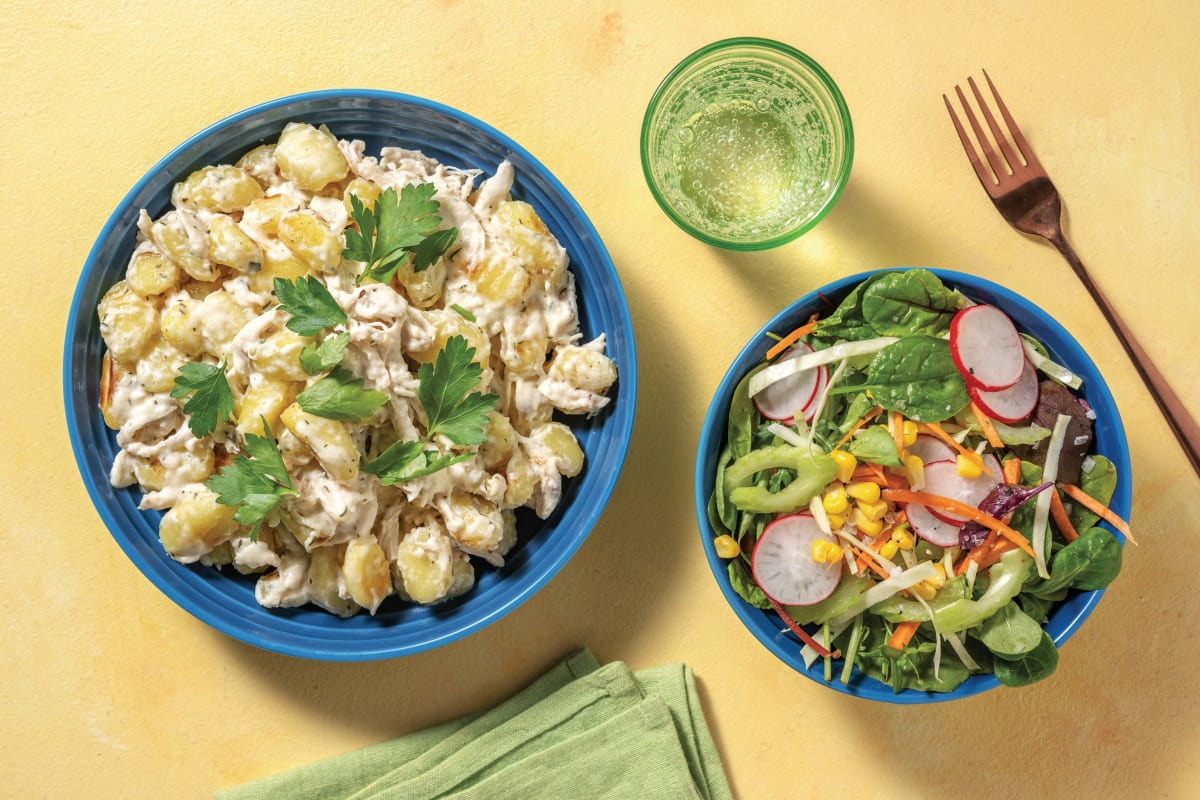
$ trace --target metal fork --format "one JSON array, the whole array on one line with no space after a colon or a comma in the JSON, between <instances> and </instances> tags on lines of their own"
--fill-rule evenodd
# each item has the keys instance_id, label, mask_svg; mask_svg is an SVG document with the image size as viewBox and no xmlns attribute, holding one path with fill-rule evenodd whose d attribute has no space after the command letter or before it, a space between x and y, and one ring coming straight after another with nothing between
<instances>
[{"instance_id":1,"label":"metal fork","mask_svg":"<svg viewBox=\"0 0 1200 800\"><path fill-rule=\"evenodd\" d=\"M1011 141L1001 129L973 78L968 79L969 86L999 150L999 155L986 136L961 87L954 88L986 161L986 165L965 130L948 97L942 96L964 149L982 185L1005 220L1017 230L1044 238L1058 249L1086 288L1115 333L1185 452L1196 474L1200 477L1200 428L1088 272L1063 234L1061 219L1062 206L1059 194L1022 134L985 70L984 74L996 105L1011 135Z\"/></svg>"}]
</instances>

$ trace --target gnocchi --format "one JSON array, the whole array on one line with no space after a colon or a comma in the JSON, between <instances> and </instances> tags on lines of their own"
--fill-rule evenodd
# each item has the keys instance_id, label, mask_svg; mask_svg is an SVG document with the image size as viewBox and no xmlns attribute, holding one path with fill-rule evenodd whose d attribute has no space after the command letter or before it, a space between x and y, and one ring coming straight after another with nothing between
<instances>
[{"instance_id":1,"label":"gnocchi","mask_svg":"<svg viewBox=\"0 0 1200 800\"><path fill-rule=\"evenodd\" d=\"M439 603L473 589L478 560L500 566L517 540L516 509L525 507L544 519L559 505L563 482L585 470L584 450L558 414L589 415L601 412L618 377L602 338L582 343L567 253L531 205L510 197L514 169L505 161L492 176L444 165L418 152L390 146L369 157L362 141L339 140L328 129L291 121L274 142L253 148L234 163L201 167L174 186L171 208L154 220L143 210L124 279L111 287L96 308L105 347L101 410L120 447L109 476L114 486L140 486L143 508L165 509L158 535L170 557L254 576L257 602L274 608L311 604L340 617L376 612L386 602ZM430 369L451 337L464 337L479 368L475 390L501 398L488 413L484 443L463 445L432 432L426 446L457 458L441 470L385 485L368 464L393 442L420 439L431 419L421 403L419 374ZM356 207L373 209L384 191L431 183L444 225L459 228L446 253L419 271L407 257L386 281L363 280L367 266L348 257L347 236ZM250 452L254 436L274 440L292 489L253 531L215 489L211 478ZM330 336L339 336L339 368L389 399L367 418L327 419L302 403L324 371L312 367L313 350ZM191 430L182 397L172 396L178 374L189 361L224 368L233 411L203 438ZM276 280L318 280L346 316L317 335L284 327L291 316L275 293Z\"/></svg>"}]
</instances>

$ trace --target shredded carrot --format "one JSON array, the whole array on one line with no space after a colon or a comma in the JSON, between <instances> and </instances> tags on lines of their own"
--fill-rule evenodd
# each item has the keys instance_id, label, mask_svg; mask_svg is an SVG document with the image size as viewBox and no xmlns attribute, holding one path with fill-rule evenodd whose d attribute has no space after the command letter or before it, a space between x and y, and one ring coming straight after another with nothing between
<instances>
[{"instance_id":1,"label":"shredded carrot","mask_svg":"<svg viewBox=\"0 0 1200 800\"><path fill-rule=\"evenodd\" d=\"M990 529L984 540L978 545L973 548L962 558L959 561L955 568L955 575L963 575L967 570L971 562L980 563L996 542L999 537L998 532L993 529Z\"/></svg>"},{"instance_id":2,"label":"shredded carrot","mask_svg":"<svg viewBox=\"0 0 1200 800\"><path fill-rule=\"evenodd\" d=\"M1060 488L1073 499L1108 522L1125 536L1128 540L1136 545L1136 541L1132 535L1128 524L1109 508L1097 501L1077 486L1072 484L1060 484Z\"/></svg>"},{"instance_id":3,"label":"shredded carrot","mask_svg":"<svg viewBox=\"0 0 1200 800\"><path fill-rule=\"evenodd\" d=\"M1055 523L1063 537L1069 542L1076 540L1079 535L1071 522L1057 490L1050 488L1050 510Z\"/></svg>"},{"instance_id":4,"label":"shredded carrot","mask_svg":"<svg viewBox=\"0 0 1200 800\"><path fill-rule=\"evenodd\" d=\"M870 567L884 578L889 577L878 563L864 553L860 549L851 547L852 551L857 554L857 567L861 571L863 567ZM868 542L865 542L866 547L872 551L877 553L882 544L888 540L891 536L892 528L886 528Z\"/></svg>"},{"instance_id":5,"label":"shredded carrot","mask_svg":"<svg viewBox=\"0 0 1200 800\"><path fill-rule=\"evenodd\" d=\"M883 566L879 564L877 560L866 555L862 549L849 545L846 546L858 557L857 563L860 570L864 566L868 567L883 579L891 577L887 570ZM873 546L870 549L877 552L877 547Z\"/></svg>"},{"instance_id":6,"label":"shredded carrot","mask_svg":"<svg viewBox=\"0 0 1200 800\"><path fill-rule=\"evenodd\" d=\"M904 621L898 623L892 634L888 640L887 645L893 649L902 650L910 642L919 626L921 621Z\"/></svg>"},{"instance_id":7,"label":"shredded carrot","mask_svg":"<svg viewBox=\"0 0 1200 800\"><path fill-rule=\"evenodd\" d=\"M986 554L984 554L979 562L979 568L983 569L991 566L999 561L1002 555L1011 550L1017 546L1007 539L998 539Z\"/></svg>"},{"instance_id":8,"label":"shredded carrot","mask_svg":"<svg viewBox=\"0 0 1200 800\"><path fill-rule=\"evenodd\" d=\"M1021 460L1016 457L1007 458L1003 463L1003 475L1005 483L1014 484L1019 484L1021 475Z\"/></svg>"},{"instance_id":9,"label":"shredded carrot","mask_svg":"<svg viewBox=\"0 0 1200 800\"><path fill-rule=\"evenodd\" d=\"M881 406L876 405L854 423L838 443L831 449L835 450L839 449L860 429L883 410Z\"/></svg>"},{"instance_id":10,"label":"shredded carrot","mask_svg":"<svg viewBox=\"0 0 1200 800\"><path fill-rule=\"evenodd\" d=\"M1034 552L1028 540L1019 532L997 519L975 507L954 499L928 493L901 489L885 489L882 493L884 499L905 503L912 502L941 509L974 521L997 532L1033 556Z\"/></svg>"},{"instance_id":11,"label":"shredded carrot","mask_svg":"<svg viewBox=\"0 0 1200 800\"><path fill-rule=\"evenodd\" d=\"M807 323L797 328L780 340L767 351L765 358L768 361L773 359L794 344L804 336L812 332L816 325L817 314L814 314Z\"/></svg>"},{"instance_id":12,"label":"shredded carrot","mask_svg":"<svg viewBox=\"0 0 1200 800\"><path fill-rule=\"evenodd\" d=\"M896 447L898 456L904 454L903 426L903 416L898 412L890 411L888 417L888 427Z\"/></svg>"},{"instance_id":13,"label":"shredded carrot","mask_svg":"<svg viewBox=\"0 0 1200 800\"><path fill-rule=\"evenodd\" d=\"M975 451L965 447L957 441L937 423L919 423L920 429L937 437L959 453L969 457L978 461L984 472L990 475L993 474L991 470Z\"/></svg>"},{"instance_id":14,"label":"shredded carrot","mask_svg":"<svg viewBox=\"0 0 1200 800\"><path fill-rule=\"evenodd\" d=\"M970 407L977 419L984 435L989 444L994 448L998 450L1003 448L1004 444L999 435L989 416L972 400L970 403Z\"/></svg>"},{"instance_id":15,"label":"shredded carrot","mask_svg":"<svg viewBox=\"0 0 1200 800\"><path fill-rule=\"evenodd\" d=\"M883 487L899 488L902 482L899 478L889 475L881 465L868 462L858 466L851 475L851 480L855 482L871 482Z\"/></svg>"}]
</instances>

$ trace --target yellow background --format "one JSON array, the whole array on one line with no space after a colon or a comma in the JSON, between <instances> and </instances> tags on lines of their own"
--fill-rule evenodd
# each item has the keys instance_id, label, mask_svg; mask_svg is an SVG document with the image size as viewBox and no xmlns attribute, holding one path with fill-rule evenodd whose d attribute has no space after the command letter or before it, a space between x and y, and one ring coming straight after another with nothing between
<instances>
[{"instance_id":1,"label":"yellow background","mask_svg":"<svg viewBox=\"0 0 1200 800\"><path fill-rule=\"evenodd\" d=\"M1064 196L1075 247L1194 413L1200 414L1199 227L1200 63L1194 46L1200 15L1194 3L915 3L475 2L402 3L6 3L0 51L0 315L5 368L0 391L0 661L0 785L7 797L192 797L493 705L578 645L637 667L681 659L694 667L719 748L738 797L1188 797L1200 786L1196 541L1200 486L1100 315L1056 251L1009 229L985 198L952 132L940 95L987 67ZM634 438L615 496L587 543L545 590L486 631L434 652L374 664L313 663L258 651L213 631L172 604L131 565L102 526L76 473L65 430L60 375L65 314L82 263L112 208L150 165L190 134L232 112L287 93L338 87L370 87L417 94L458 107L508 133L553 170L589 214L617 264L634 318L642 376ZM1115 393L1132 445L1135 534L1123 572L1045 683L924 708L875 704L837 694L789 671L745 632L715 586L700 547L690 486L699 425L727 363L765 319L811 287L852 272L895 264L963 269L1006 284L1047 308L1088 347ZM853 112L857 151L850 184L835 210L807 237L772 252L736 255L702 245L675 229L654 203L642 180L637 142L644 106L663 75L692 49L728 35L769 35L807 51L833 75Z\"/></svg>"}]
</instances>

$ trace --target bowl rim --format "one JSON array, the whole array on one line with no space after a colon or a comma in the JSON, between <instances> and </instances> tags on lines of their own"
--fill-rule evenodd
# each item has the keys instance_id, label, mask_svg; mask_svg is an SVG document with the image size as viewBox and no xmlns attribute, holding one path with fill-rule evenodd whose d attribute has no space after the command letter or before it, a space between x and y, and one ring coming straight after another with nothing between
<instances>
[{"instance_id":1,"label":"bowl rim","mask_svg":"<svg viewBox=\"0 0 1200 800\"><path fill-rule=\"evenodd\" d=\"M270 652L315 660L348 662L394 658L434 649L475 633L511 613L553 579L590 536L613 494L630 446L637 399L637 368L636 345L628 303L611 255L587 214L554 173L516 141L493 126L450 105L411 94L376 89L346 88L301 92L257 103L210 123L175 146L148 168L110 213L83 262L68 311L64 337L62 376L66 422L74 461L96 512L123 552L155 587L188 613L234 639ZM629 362L621 365L620 392L608 412L613 430L604 468L589 476L591 494L575 513L579 515L565 542L552 549L522 576L520 588L502 594L500 601L449 626L438 624L418 641L390 642L385 635L404 624L380 625L373 636L345 637L343 628L321 628L318 636L293 624L289 609L272 609L265 625L240 613L241 606L224 595L211 597L177 576L176 570L192 569L166 556L145 556L105 501L101 487L88 462L81 421L75 405L76 340L89 328L93 307L83 308L88 276L104 266L99 261L105 245L126 215L140 211L135 201L153 180L209 137L285 106L302 104L293 117L332 112L340 101L363 100L434 112L474 131L522 161L524 174L534 174L589 245L588 268L595 282L607 284L614 320L604 333L610 340L619 334ZM453 602L467 602L470 592Z\"/></svg>"},{"instance_id":2,"label":"bowl rim","mask_svg":"<svg viewBox=\"0 0 1200 800\"><path fill-rule=\"evenodd\" d=\"M726 601L747 630L780 661L821 686L862 699L906 705L945 702L969 697L1002 686L992 673L973 675L952 692L942 693L908 689L897 693L881 682L860 675L856 666L849 686L837 680L825 682L820 660L807 669L799 658L799 644L789 634L766 635L763 620L773 618L748 604L732 589L727 574L727 561L717 556L713 541L715 533L707 517L708 498L713 481L712 469L707 468L724 442L730 396L746 370L737 367L758 361L771 343L765 334L795 327L812 311L814 305L827 299L841 299L850 289L869 277L883 272L926 269L969 296L988 295L1008 314L1014 305L1022 317L1027 310L1037 316L1055 341L1055 350L1069 353L1066 365L1079 372L1094 374L1087 387L1088 401L1110 424L1117 449L1102 454L1114 464L1118 480L1110 506L1121 516L1128 519L1132 498L1132 481L1128 442L1116 403L1101 372L1081 345L1061 324L1038 305L1010 289L982 277L948 269L913 266L898 266L867 270L832 281L797 298L767 321L738 352L718 385L704 420L697 448L693 486L694 509L707 562ZM1053 638L1059 647L1076 632L1097 605L1106 590L1080 591L1073 597L1065 619L1062 630ZM1106 523L1101 523L1115 535L1123 547L1126 539Z\"/></svg>"},{"instance_id":3,"label":"bowl rim","mask_svg":"<svg viewBox=\"0 0 1200 800\"><path fill-rule=\"evenodd\" d=\"M732 251L747 252L771 249L795 240L816 226L835 207L849 180L856 149L851 114L841 90L826 70L812 57L792 46L774 39L752 36L738 36L722 39L705 45L692 52L675 65L660 82L653 93L644 113L640 135L640 158L645 181L656 202L664 213L682 230L695 238L708 244ZM666 93L690 66L711 54L738 47L755 48L785 56L811 72L830 94L840 119L844 142L845 155L835 180L833 191L819 211L804 223L779 235L759 241L732 240L703 231L686 221L666 199L654 177L649 154L652 135L652 123L659 105Z\"/></svg>"}]
</instances>

